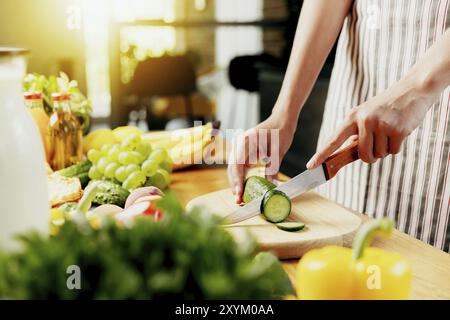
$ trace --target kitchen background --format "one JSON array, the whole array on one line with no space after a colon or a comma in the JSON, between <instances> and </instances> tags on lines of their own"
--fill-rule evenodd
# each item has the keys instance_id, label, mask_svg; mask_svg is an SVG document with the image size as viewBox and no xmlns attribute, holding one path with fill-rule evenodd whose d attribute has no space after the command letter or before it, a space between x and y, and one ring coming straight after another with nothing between
<instances>
[{"instance_id":1,"label":"kitchen background","mask_svg":"<svg viewBox=\"0 0 450 320\"><path fill-rule=\"evenodd\" d=\"M293 39L302 1L294 0L97 0L2 0L0 6L0 44L25 47L32 50L28 71L49 75L63 71L72 79L76 79L81 90L87 94L93 105L93 128L134 124L145 130L169 129L189 124L191 120L220 120L223 129L234 128L246 129L255 125L269 115L279 92ZM301 115L301 126L297 132L292 146L283 163L282 171L291 176L303 170L306 162L314 152L333 61L331 54Z\"/></svg>"}]
</instances>

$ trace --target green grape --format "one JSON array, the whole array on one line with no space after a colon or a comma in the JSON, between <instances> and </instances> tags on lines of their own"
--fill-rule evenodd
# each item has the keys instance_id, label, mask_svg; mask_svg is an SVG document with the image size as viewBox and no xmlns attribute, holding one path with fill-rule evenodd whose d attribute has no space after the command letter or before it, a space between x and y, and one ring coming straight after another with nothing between
<instances>
[{"instance_id":1,"label":"green grape","mask_svg":"<svg viewBox=\"0 0 450 320\"><path fill-rule=\"evenodd\" d=\"M132 190L137 188L138 187L134 185L131 180L127 179L122 183L122 186L123 188L128 190Z\"/></svg>"},{"instance_id":2,"label":"green grape","mask_svg":"<svg viewBox=\"0 0 450 320\"><path fill-rule=\"evenodd\" d=\"M157 174L162 176L167 186L168 185L169 185L171 181L171 177L169 173L170 172L166 172L168 171L162 169L158 169L157 172Z\"/></svg>"},{"instance_id":3,"label":"green grape","mask_svg":"<svg viewBox=\"0 0 450 320\"><path fill-rule=\"evenodd\" d=\"M128 176L127 180L129 180L135 185L138 187L142 186L146 181L147 178L146 177L141 171L137 171Z\"/></svg>"},{"instance_id":4,"label":"green grape","mask_svg":"<svg viewBox=\"0 0 450 320\"><path fill-rule=\"evenodd\" d=\"M158 148L154 150L153 151L150 155L149 158L150 159L157 163L158 165L168 158L168 155L166 150L161 148Z\"/></svg>"},{"instance_id":5,"label":"green grape","mask_svg":"<svg viewBox=\"0 0 450 320\"><path fill-rule=\"evenodd\" d=\"M119 153L118 160L120 164L125 165L135 164L139 164L139 159L134 156L131 152L127 151L123 151Z\"/></svg>"},{"instance_id":6,"label":"green grape","mask_svg":"<svg viewBox=\"0 0 450 320\"><path fill-rule=\"evenodd\" d=\"M120 151L125 151L127 152L134 151L134 148L130 146L125 146L121 144L119 147Z\"/></svg>"},{"instance_id":7,"label":"green grape","mask_svg":"<svg viewBox=\"0 0 450 320\"><path fill-rule=\"evenodd\" d=\"M123 182L122 187L128 190L132 190L138 188L144 184L146 180L146 179L143 173L141 172L134 172Z\"/></svg>"},{"instance_id":8,"label":"green grape","mask_svg":"<svg viewBox=\"0 0 450 320\"><path fill-rule=\"evenodd\" d=\"M166 171L162 169L158 169L155 175L150 178L151 182L152 185L160 189L165 189L170 183L170 174Z\"/></svg>"},{"instance_id":9,"label":"green grape","mask_svg":"<svg viewBox=\"0 0 450 320\"><path fill-rule=\"evenodd\" d=\"M158 168L158 166L153 160L149 159L143 163L141 167L144 174L148 177L149 177L153 176L156 172Z\"/></svg>"},{"instance_id":10,"label":"green grape","mask_svg":"<svg viewBox=\"0 0 450 320\"><path fill-rule=\"evenodd\" d=\"M114 145L108 144L104 144L101 148L100 150L103 155L107 155L107 154L112 147Z\"/></svg>"},{"instance_id":11,"label":"green grape","mask_svg":"<svg viewBox=\"0 0 450 320\"><path fill-rule=\"evenodd\" d=\"M131 164L131 165L126 166L126 175L127 177L133 173L134 172L140 171L140 167L139 166L135 164Z\"/></svg>"},{"instance_id":12,"label":"green grape","mask_svg":"<svg viewBox=\"0 0 450 320\"><path fill-rule=\"evenodd\" d=\"M104 173L105 176L112 179L113 178L115 178L115 174L116 170L121 166L118 163L112 162L106 166Z\"/></svg>"},{"instance_id":13,"label":"green grape","mask_svg":"<svg viewBox=\"0 0 450 320\"><path fill-rule=\"evenodd\" d=\"M126 148L134 148L141 144L142 142L140 135L136 134L131 134L122 142L122 146Z\"/></svg>"},{"instance_id":14,"label":"green grape","mask_svg":"<svg viewBox=\"0 0 450 320\"><path fill-rule=\"evenodd\" d=\"M107 160L113 162L117 162L118 160L118 156L120 152L120 150L118 145L115 145L108 151L107 156Z\"/></svg>"},{"instance_id":15,"label":"green grape","mask_svg":"<svg viewBox=\"0 0 450 320\"><path fill-rule=\"evenodd\" d=\"M135 151L131 151L131 153L130 151L131 155L137 159L139 164L141 164L146 158L143 157L139 152Z\"/></svg>"},{"instance_id":16,"label":"green grape","mask_svg":"<svg viewBox=\"0 0 450 320\"><path fill-rule=\"evenodd\" d=\"M115 178L120 182L124 182L128 176L126 172L126 167L124 166L120 166L115 172Z\"/></svg>"},{"instance_id":17,"label":"green grape","mask_svg":"<svg viewBox=\"0 0 450 320\"><path fill-rule=\"evenodd\" d=\"M147 142L143 142L135 148L135 151L139 152L144 158L145 159L147 159L151 153L152 152L152 148L151 144Z\"/></svg>"},{"instance_id":18,"label":"green grape","mask_svg":"<svg viewBox=\"0 0 450 320\"><path fill-rule=\"evenodd\" d=\"M94 164L89 170L88 175L91 180L100 180L102 178L102 174L101 173Z\"/></svg>"},{"instance_id":19,"label":"green grape","mask_svg":"<svg viewBox=\"0 0 450 320\"><path fill-rule=\"evenodd\" d=\"M160 164L160 168L168 172L168 173L172 173L173 169L173 165L171 161L167 160L165 160Z\"/></svg>"},{"instance_id":20,"label":"green grape","mask_svg":"<svg viewBox=\"0 0 450 320\"><path fill-rule=\"evenodd\" d=\"M97 164L97 168L100 173L104 174L106 167L107 166L109 162L107 161L106 157L102 157L98 160Z\"/></svg>"},{"instance_id":21,"label":"green grape","mask_svg":"<svg viewBox=\"0 0 450 320\"><path fill-rule=\"evenodd\" d=\"M95 149L90 149L87 154L87 158L95 165L102 156L101 152Z\"/></svg>"}]
</instances>

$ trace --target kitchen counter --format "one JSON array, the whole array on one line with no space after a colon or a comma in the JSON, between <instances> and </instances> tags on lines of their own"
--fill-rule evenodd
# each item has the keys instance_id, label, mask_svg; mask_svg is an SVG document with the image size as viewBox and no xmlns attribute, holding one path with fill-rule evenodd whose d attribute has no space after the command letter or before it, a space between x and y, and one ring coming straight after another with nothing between
<instances>
[{"instance_id":1,"label":"kitchen counter","mask_svg":"<svg viewBox=\"0 0 450 320\"><path fill-rule=\"evenodd\" d=\"M374 241L373 245L387 250L398 252L408 259L412 267L413 273L413 277L411 299L450 299L450 254L445 253L430 246L395 229L392 235L389 239L383 239L379 238ZM212 166L208 167L197 167L176 172L173 175L172 190L174 190L184 204L194 198L207 193L227 188L228 184L226 173L226 168L223 166ZM282 262L284 267L292 281L295 282L296 267L298 260L286 260ZM346 239L344 245L351 246L351 239ZM368 220L369 218L359 213L355 213L363 218L363 220Z\"/></svg>"}]
</instances>

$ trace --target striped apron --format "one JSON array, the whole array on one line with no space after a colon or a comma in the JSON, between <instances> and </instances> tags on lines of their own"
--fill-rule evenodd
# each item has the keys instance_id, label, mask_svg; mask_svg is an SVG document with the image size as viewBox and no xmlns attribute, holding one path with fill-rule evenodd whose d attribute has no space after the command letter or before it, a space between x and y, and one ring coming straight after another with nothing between
<instances>
[{"instance_id":1,"label":"striped apron","mask_svg":"<svg viewBox=\"0 0 450 320\"><path fill-rule=\"evenodd\" d=\"M450 155L449 151L450 131L450 86L438 98L427 114L422 124L404 141L401 152L397 155L384 158L371 165L358 161L344 168L332 181L318 188L318 192L344 206L373 217L387 216L395 220L398 229L447 252L450 252L450 204ZM356 0L345 22L339 39L336 59L329 90L318 144L320 148L334 134L352 107L356 106L383 91L403 77L419 58L450 25L450 0Z\"/></svg>"}]
</instances>

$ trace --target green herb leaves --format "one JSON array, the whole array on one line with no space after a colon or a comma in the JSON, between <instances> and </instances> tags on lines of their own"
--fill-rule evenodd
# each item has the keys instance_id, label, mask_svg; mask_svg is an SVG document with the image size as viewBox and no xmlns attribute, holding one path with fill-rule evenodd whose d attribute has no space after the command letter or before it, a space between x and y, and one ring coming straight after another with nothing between
<instances>
[{"instance_id":1,"label":"green herb leaves","mask_svg":"<svg viewBox=\"0 0 450 320\"><path fill-rule=\"evenodd\" d=\"M290 282L279 261L272 254L262 253L255 257L256 247L250 238L246 246L236 244L229 234L219 226L220 219L208 213L202 208L197 208L186 214L173 195L168 195L157 204L165 213L165 219L156 223L147 218L138 219L130 228L119 227L111 220L100 230L81 231L75 222L68 221L61 229L59 235L52 237L46 237L32 233L22 237L23 248L22 252L0 255L0 298L37 299L156 299L160 298L211 299L266 299L279 298L293 292ZM78 265L81 271L81 290L68 290L66 283L68 277L67 268L71 265Z\"/></svg>"}]
</instances>

